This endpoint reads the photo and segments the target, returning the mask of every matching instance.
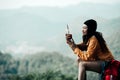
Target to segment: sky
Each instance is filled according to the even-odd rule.
[[[71,5],[75,5],[83,2],[98,3],[111,4],[120,3],[120,0],[0,0],[0,9],[9,9],[18,8],[26,6],[46,6],[50,7],[51,6],[63,7]]]

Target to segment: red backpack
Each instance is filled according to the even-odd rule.
[[[109,62],[108,61],[104,68],[104,70],[102,76],[102,80],[120,80],[120,62],[116,60],[113,60]]]

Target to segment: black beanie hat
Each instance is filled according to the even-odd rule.
[[[88,20],[84,22],[85,26],[86,24],[88,28],[88,33],[95,33],[97,28],[97,22],[95,20],[91,19]]]

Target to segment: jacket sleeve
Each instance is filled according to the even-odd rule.
[[[79,56],[82,60],[92,60],[94,55],[97,48],[98,42],[95,36],[94,36],[90,38],[87,50],[84,54],[83,51],[82,52],[79,48],[75,48],[74,53]]]

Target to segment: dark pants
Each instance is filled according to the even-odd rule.
[[[78,74],[78,80],[85,80],[86,78],[86,71],[93,71],[99,73],[101,73],[102,69],[102,64],[105,62],[103,61],[79,61],[78,63],[79,67],[78,71],[79,69]]]

